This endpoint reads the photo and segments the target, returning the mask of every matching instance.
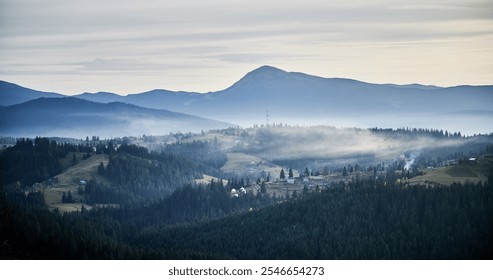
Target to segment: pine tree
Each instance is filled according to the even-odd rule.
[[[285,173],[283,169],[281,169],[280,174],[280,179],[283,180],[285,179]]]
[[[292,198],[291,196],[292,199],[297,199],[298,197],[298,195],[297,190],[294,190],[292,194]]]
[[[104,176],[105,174],[105,168],[103,162],[101,162],[98,168],[98,173],[99,175]]]
[[[305,185],[304,185],[302,193],[303,193],[303,195],[309,194],[308,193],[308,187]]]
[[[321,173],[325,176],[329,175],[329,170],[328,166],[324,166],[323,173]]]
[[[261,194],[262,193],[266,193],[266,187],[265,182],[262,182],[260,189]]]
[[[291,168],[289,168],[289,175],[288,176],[289,178],[293,178],[293,172]]]

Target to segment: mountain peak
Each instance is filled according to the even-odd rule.
[[[246,74],[239,82],[243,80],[251,81],[255,80],[256,82],[277,79],[285,77],[289,73],[285,71],[271,66],[265,65],[264,65]]]
[[[258,75],[269,75],[278,74],[276,75],[282,74],[286,74],[287,72],[281,69],[272,66],[266,65],[264,65],[248,73],[247,75],[253,74]]]
[[[26,88],[13,83],[11,83],[4,81],[0,81],[0,104],[3,106],[8,106],[18,104],[34,99],[44,97],[62,97],[63,95],[55,93],[38,91]]]
[[[268,65],[264,65],[249,72],[242,78],[226,90],[224,91],[233,90],[236,88],[243,87],[248,87],[253,85],[257,85],[271,82],[277,80],[279,81],[285,79],[289,73],[285,71]]]

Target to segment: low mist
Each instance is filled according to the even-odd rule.
[[[332,127],[272,127],[257,130],[249,148],[265,158],[271,160],[286,160],[306,158],[314,158],[337,159],[361,157],[370,157],[381,160],[397,159],[408,151],[415,157],[422,150],[428,148],[452,147],[463,143],[468,139],[456,138],[443,138],[437,139],[427,136],[408,135],[404,133],[385,133],[362,129],[340,129]]]

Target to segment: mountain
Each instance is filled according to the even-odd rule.
[[[401,111],[408,110],[430,113],[437,111],[444,111],[490,109],[493,99],[493,86],[476,87],[466,86],[447,88],[436,88],[413,85],[399,87],[366,83],[350,79],[332,78],[323,78],[295,72],[288,72],[268,66],[264,66],[249,73],[231,87],[219,93],[212,93],[211,97],[219,102],[238,100],[250,102],[251,105],[260,105],[264,104],[287,110],[326,114],[329,110],[338,113],[346,113],[353,111],[376,113]]]
[[[193,103],[202,100],[204,95],[199,93],[183,92],[184,91],[178,92],[170,91],[162,89],[156,89],[151,91],[123,96],[112,93],[101,92],[95,93],[86,93],[74,96],[74,97],[101,103],[116,102],[124,102],[143,107],[158,109],[165,109],[173,111],[184,112],[186,111],[192,115],[195,107],[188,110],[184,108]]]
[[[123,102],[125,101],[125,97],[114,93],[106,92],[88,93],[84,93],[79,95],[75,95],[74,97],[90,101],[101,103],[119,102]]]
[[[129,104],[114,102],[106,104],[93,102],[71,97],[63,98],[41,98],[20,104],[0,108],[0,135],[29,136],[61,136],[81,138],[87,136],[98,135],[105,138],[110,137],[146,134],[162,134],[180,131],[184,132],[193,131],[198,132],[202,130],[228,127],[230,124],[170,111],[144,108]]]
[[[48,98],[53,97],[62,97],[65,96],[57,93],[45,92],[38,91],[30,89],[11,83],[3,81],[0,81],[0,106],[8,106],[21,103],[39,98],[46,97]]]
[[[338,78],[324,78],[296,72],[289,72],[269,66],[263,66],[250,72],[237,82],[225,90],[203,94],[159,90],[129,95],[121,99],[114,99],[151,108],[164,109],[221,120],[225,120],[247,126],[266,122],[266,112],[268,111],[271,122],[281,122],[295,124],[329,124],[338,126],[385,127],[415,127],[438,128],[469,133],[487,133],[493,131],[490,114],[484,111],[492,112],[493,96],[493,86],[461,86],[445,88],[415,84],[405,85],[383,84],[372,84],[350,79]],[[449,114],[458,111],[478,111],[469,115]]]
[[[403,86],[372,84],[350,79],[336,78],[323,78],[295,72],[288,72],[269,66],[263,66],[249,73],[232,86],[224,90],[203,95],[202,100],[192,100],[185,106],[175,106],[173,110],[221,120],[224,119],[244,125],[258,124],[267,122],[266,111],[268,111],[270,123],[311,124],[326,124],[340,126],[371,127],[411,127],[434,128],[462,132],[468,134],[493,132],[491,115],[487,111],[492,112],[493,96],[493,86],[461,86],[444,88],[418,85],[407,85]],[[471,113],[469,114],[450,114],[458,111]],[[163,103],[155,102],[156,106]]]
[[[162,109],[230,122],[250,127],[254,123],[260,124],[268,121],[272,123],[309,124],[325,124],[338,126],[377,127],[411,127],[434,128],[462,132],[468,134],[493,132],[493,128],[491,116],[493,100],[493,86],[471,86],[439,87],[416,84],[403,85],[387,84],[372,84],[350,79],[338,78],[324,78],[296,72],[289,72],[270,66],[263,66],[250,72],[230,87],[224,90],[209,93],[177,92],[159,89],[141,93],[124,96],[108,93],[83,94],[75,97],[104,103],[118,101],[155,109]],[[469,113],[453,114],[460,111]],[[265,116],[268,110],[269,117]]]

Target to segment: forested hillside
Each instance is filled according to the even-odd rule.
[[[290,168],[286,175],[300,183],[289,183],[284,179],[249,178],[220,171],[226,157],[216,141],[174,142],[153,150],[131,144],[128,138],[102,141],[96,138],[64,143],[44,138],[19,139],[14,146],[5,148],[1,153],[0,228],[0,257],[7,259],[304,259],[491,259],[493,250],[493,168],[491,156],[492,146],[487,145],[490,136],[461,140],[460,145],[429,150],[426,155],[415,158],[418,164],[442,164],[457,151],[480,153],[482,160],[463,159],[464,154],[457,154],[458,163],[452,166],[456,173],[479,172],[486,179],[446,185],[431,183],[406,183],[407,178],[417,176],[423,171],[403,169],[410,160],[402,158],[387,164],[368,166],[351,163],[340,170],[330,169],[327,177],[307,168],[295,179]],[[94,153],[105,153],[109,161],[97,168],[98,176],[79,186],[76,197],[61,202],[69,204],[76,200],[83,205],[80,211],[66,212],[51,210],[45,201],[45,188],[30,185],[51,178],[69,165],[77,165],[76,154],[91,157]],[[222,176],[206,184],[193,183],[206,172]],[[436,137],[446,140],[462,139],[460,135],[450,136],[438,132]],[[382,131],[374,132],[391,137],[408,132]],[[309,182],[321,182],[316,187]]]
[[[211,221],[200,217],[199,212],[207,216],[206,211],[227,214],[233,202],[230,197],[214,193],[214,188],[195,192],[191,189],[178,191],[171,198],[143,208],[125,209],[102,209],[62,215],[48,211],[39,193],[19,194],[10,194],[5,198],[7,207],[2,218],[3,258],[32,258],[79,259],[83,258],[112,259],[170,258],[175,259],[199,258],[282,259],[475,259],[492,258],[493,246],[493,189],[491,185],[455,185],[444,188],[429,188],[418,186],[409,188],[374,186],[361,182],[361,186],[328,190],[321,193],[307,194],[300,198],[260,210]],[[251,198],[245,197],[235,208],[242,205],[251,206]],[[203,220],[198,224],[171,226],[185,220],[190,222]]]
[[[69,153],[80,152],[89,152],[88,147],[66,143],[60,144],[53,140],[46,138],[38,137],[34,139],[24,138],[17,139],[15,146],[8,148],[0,154],[0,158],[4,163],[4,174],[5,184],[9,184],[18,181],[20,185],[32,185],[33,183],[45,180],[61,172],[63,167],[59,160],[67,157]]]

